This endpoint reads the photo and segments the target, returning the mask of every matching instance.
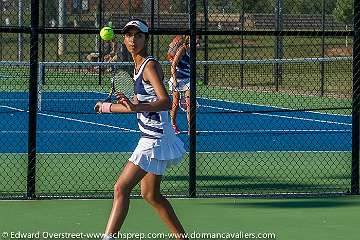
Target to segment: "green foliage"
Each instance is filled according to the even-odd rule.
[[[351,0],[337,0],[336,6],[333,12],[333,14],[335,17],[337,21],[342,22],[346,24],[350,24],[352,23],[353,15],[353,1]]]
[[[189,5],[188,1],[171,1],[171,8],[173,12],[178,13],[184,13],[188,12],[188,3]]]
[[[297,1],[289,0],[284,0],[284,12],[287,14],[322,14],[323,10],[325,10],[325,14],[330,14],[334,11],[333,10],[335,7],[337,0],[322,0],[318,1],[308,0],[295,0]]]
[[[301,12],[302,6],[302,1],[285,0],[284,1],[284,12],[287,14],[297,14]]]
[[[322,1],[306,0],[302,0],[301,6],[300,13],[307,14],[321,14],[322,12]]]
[[[209,0],[209,8],[214,11],[220,11],[224,10],[227,12],[239,13],[243,6],[246,13],[265,13],[269,14],[274,13],[274,11],[277,1],[283,1],[284,7],[284,14],[322,14],[323,10],[323,4],[325,4],[324,9],[326,14],[331,14],[336,6],[337,0],[322,0],[318,1],[310,0],[251,0],[253,1],[245,0]],[[347,1],[353,1],[349,0]]]

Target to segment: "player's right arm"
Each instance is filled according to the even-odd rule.
[[[96,113],[109,113],[113,112],[122,113],[128,113],[133,112],[129,110],[128,107],[123,104],[118,102],[118,103],[99,102],[98,102],[97,102],[94,108]]]

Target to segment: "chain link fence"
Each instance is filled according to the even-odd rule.
[[[174,1],[166,0],[138,0],[126,1],[104,0],[80,0],[18,1],[0,0],[0,121],[1,125],[0,152],[0,198],[110,198],[117,177],[135,147],[140,135],[136,125],[135,115],[95,115],[93,105],[107,93],[114,67],[132,71],[131,59],[124,46],[120,30],[129,19],[138,18],[147,21],[152,30],[148,51],[161,62],[166,79],[170,79],[170,65],[167,59],[169,46],[176,36],[191,35],[192,102],[198,105],[191,110],[191,132],[189,136],[185,112],[178,112],[178,125],[182,132],[179,136],[187,147],[188,153],[180,166],[171,169],[166,173],[162,187],[164,194],[171,196],[188,196],[192,197],[321,194],[358,194],[359,134],[357,60],[356,50],[358,24],[353,12],[360,3],[347,0],[324,0],[320,1],[300,0],[263,0],[257,1],[223,0]],[[112,22],[116,34],[114,42],[102,41],[98,34],[100,28]],[[112,62],[103,61],[109,54],[114,57]],[[138,186],[132,195],[140,195]]]

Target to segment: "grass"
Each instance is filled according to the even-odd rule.
[[[45,34],[45,61],[86,61],[85,56],[91,52],[97,52],[97,35],[85,34],[81,35],[71,34],[66,35],[66,49],[64,55],[58,55],[58,43],[57,34]],[[283,37],[284,58],[322,57],[322,40],[321,36],[314,37],[288,36]],[[209,60],[222,60],[227,59],[232,60],[241,58],[241,43],[240,36],[209,36]],[[243,48],[244,54],[244,59],[267,59],[275,58],[275,36],[244,36],[245,43]],[[13,53],[18,47],[18,34],[12,33],[2,34],[3,44],[1,45],[2,55],[2,60],[18,60],[17,55]],[[161,60],[166,60],[166,54],[170,43],[173,37],[172,35],[162,35],[158,37],[154,35],[154,56]],[[325,46],[326,50],[336,47],[346,47],[346,37],[325,37]],[[24,61],[28,61],[30,56],[27,54],[30,50],[30,36],[25,34],[24,37]],[[198,50],[197,59],[201,60],[204,59],[204,52],[202,47]],[[42,42],[40,37],[39,53],[39,59],[42,59]],[[352,46],[352,40],[350,37],[348,41],[348,46]],[[122,36],[118,36],[119,41],[122,42]],[[201,41],[203,47],[205,43]]]
[[[240,91],[235,88],[224,88],[215,86],[210,88],[205,86],[198,86],[198,97],[206,98],[229,101],[276,107],[281,108],[310,110],[315,108],[315,111],[331,114],[351,115],[351,99],[339,99],[330,97],[310,96],[298,94],[298,95],[290,94],[286,92],[274,92],[276,91],[265,92],[243,89],[245,90]],[[347,109],[335,109],[337,108],[349,108]],[[326,109],[328,110],[321,110]]]
[[[300,63],[282,64],[282,77],[279,81],[279,89],[292,89],[296,94],[296,90],[305,90],[309,92],[319,92],[321,89],[322,78],[323,76],[324,91],[328,93],[334,92],[338,94],[348,94],[351,92],[352,76],[352,67],[350,61],[339,61],[337,62],[324,64],[324,74],[321,73],[321,63]],[[244,87],[258,87],[271,86],[275,87],[276,82],[276,73],[274,70],[274,64],[244,64],[242,70],[241,65],[237,64],[226,65],[224,64],[212,65],[208,66],[209,76],[208,80],[209,84],[227,87],[240,87],[242,79]],[[200,76],[204,73],[204,66],[198,66],[197,71]]]

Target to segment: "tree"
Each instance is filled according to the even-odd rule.
[[[301,11],[301,7],[302,3],[301,1],[285,0],[284,1],[284,13],[289,14],[299,14]]]
[[[352,23],[353,19],[353,0],[338,0],[335,8],[333,12],[333,14],[335,17],[337,21],[342,22],[348,25]]]
[[[189,5],[188,1],[171,1],[171,8],[172,12],[177,13],[187,13],[188,11],[188,3]]]

